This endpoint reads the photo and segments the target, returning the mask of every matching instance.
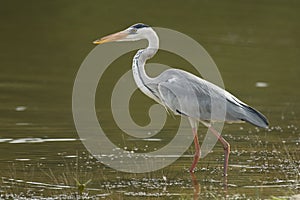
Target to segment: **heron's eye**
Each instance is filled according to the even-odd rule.
[[[137,29],[134,28],[129,31],[133,34],[137,32]]]

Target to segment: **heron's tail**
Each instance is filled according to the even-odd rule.
[[[248,122],[258,127],[265,128],[267,128],[269,124],[269,123],[266,117],[258,111],[244,103],[233,97],[232,98],[231,100],[227,99],[228,104],[227,105],[227,116],[229,119],[236,120],[240,120]]]
[[[246,121],[256,126],[263,128],[267,128],[269,124],[269,123],[267,119],[263,114],[251,107],[247,105],[243,105],[244,110],[243,117],[241,117],[241,120]]]

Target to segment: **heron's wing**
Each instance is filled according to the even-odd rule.
[[[228,92],[221,88],[190,73],[180,70],[176,70],[167,70],[159,76],[158,90],[161,102],[175,113],[198,119],[199,120],[219,121],[236,122],[247,121],[259,127],[268,127],[268,122],[266,117],[256,110],[244,103]]]
[[[218,97],[216,91],[210,86],[208,82],[193,75],[183,71],[179,70],[171,70],[164,72],[161,77],[162,81],[158,83],[158,90],[161,102],[176,114],[180,114],[201,120],[211,120],[211,106],[212,98],[217,99],[219,102],[222,98],[220,94]]]

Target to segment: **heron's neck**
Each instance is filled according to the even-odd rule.
[[[142,49],[138,51],[134,57],[132,66],[133,74],[136,83],[139,88],[145,93],[150,96],[151,96],[151,88],[148,87],[148,84],[151,82],[152,78],[151,78],[146,74],[145,69],[144,67],[147,60],[153,57],[156,53],[159,47],[159,39],[156,33],[152,30],[147,34],[146,33],[146,38],[148,41],[148,46],[146,49]]]

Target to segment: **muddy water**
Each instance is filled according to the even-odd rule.
[[[0,175],[2,179],[0,186],[1,195],[19,195],[27,197],[48,197],[73,198],[79,191],[75,179],[84,184],[90,180],[82,194],[90,198],[127,199],[189,199],[194,198],[206,199],[259,199],[290,196],[299,192],[300,139],[299,128],[300,98],[299,85],[300,61],[299,30],[299,3],[295,1],[223,2],[196,2],[183,3],[179,1],[155,3],[146,1],[118,2],[105,1],[101,2],[33,1],[13,1],[3,3],[0,9],[1,20],[0,89],[0,122]],[[140,174],[123,173],[110,168],[100,163],[87,152],[78,136],[74,126],[71,107],[73,83],[78,69],[85,56],[94,48],[90,42],[98,37],[113,32],[139,21],[156,26],[171,28],[189,35],[203,45],[217,63],[227,89],[241,99],[264,113],[271,123],[268,130],[259,129],[247,124],[226,125],[222,134],[230,142],[232,151],[229,162],[228,187],[224,188],[222,175],[223,151],[221,145],[217,144],[211,153],[201,160],[193,177],[187,171],[192,161],[193,147],[186,151],[184,155],[170,166],[157,171]],[[96,109],[102,125],[110,139],[117,145],[136,151],[149,151],[163,147],[173,138],[178,126],[179,118],[170,116],[164,129],[150,140],[134,140],[122,133],[113,120],[110,108],[110,97],[113,86],[121,75],[130,69],[133,51],[121,57],[113,63],[102,78],[96,94]],[[149,124],[148,109],[154,103],[139,92],[135,92],[131,102],[132,117],[137,124],[144,125]],[[151,61],[195,72],[186,61],[168,52],[161,51]],[[200,142],[204,137],[205,127],[199,127]]]

